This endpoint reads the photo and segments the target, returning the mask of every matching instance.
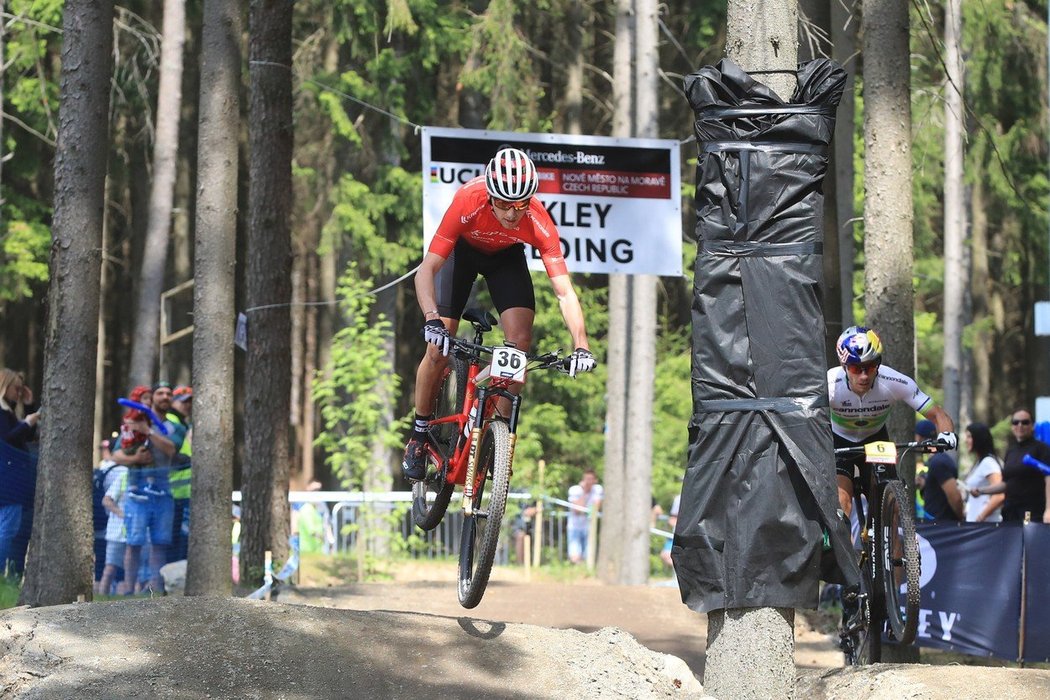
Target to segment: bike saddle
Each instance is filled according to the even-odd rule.
[[[489,312],[476,308],[465,309],[462,315],[463,319],[468,321],[480,332],[487,332],[492,330],[493,326],[498,323],[497,319]]]

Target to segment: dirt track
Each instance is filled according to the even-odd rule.
[[[414,612],[445,616],[477,618],[591,632],[606,627],[617,627],[628,632],[649,649],[682,658],[698,678],[702,678],[706,644],[707,617],[693,612],[682,603],[677,587],[669,585],[631,586],[606,586],[589,579],[568,584],[551,582],[525,582],[522,569],[497,567],[481,604],[473,610],[465,610],[457,602],[455,570],[452,565],[399,569],[396,581],[388,583],[370,583],[328,588],[299,588],[281,596],[280,601],[357,610],[380,610]],[[811,629],[803,615],[797,615],[795,663],[799,668],[832,668],[842,666],[842,656],[827,635]]]
[[[521,570],[501,570],[478,608],[467,611],[456,603],[453,568],[414,572],[413,580],[345,587],[305,588],[283,594],[277,602],[222,598],[171,597],[0,611],[0,699],[235,698],[310,700],[317,698],[511,698],[706,699],[694,673],[702,671],[707,620],[680,605],[676,588],[604,586],[593,583],[521,582]],[[797,624],[798,700],[839,698],[949,700],[1041,700],[1050,696],[1050,671],[969,666],[880,665],[858,668],[827,668],[840,660],[827,636]],[[730,700],[755,696],[742,687]]]

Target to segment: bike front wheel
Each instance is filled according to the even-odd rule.
[[[464,519],[461,541],[458,594],[460,604],[466,608],[473,608],[480,603],[488,582],[498,543],[502,520],[505,512],[509,487],[510,465],[510,440],[508,425],[501,421],[490,421],[483,431],[477,455],[477,484],[472,500],[473,511],[471,516]],[[482,499],[488,491],[487,507],[483,508]]]
[[[886,485],[881,504],[882,552],[883,584],[886,614],[894,638],[901,644],[909,644],[914,641],[917,629],[920,599],[920,557],[915,525],[909,506],[910,502],[903,484],[897,480]]]

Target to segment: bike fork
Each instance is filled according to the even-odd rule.
[[[463,501],[463,509],[465,517],[470,517],[474,514],[473,507],[473,499],[477,466],[479,444],[481,440],[481,430],[485,416],[484,410],[486,405],[487,393],[486,388],[479,388],[476,398],[476,405],[477,412],[470,436],[471,441],[466,475],[464,484]]]

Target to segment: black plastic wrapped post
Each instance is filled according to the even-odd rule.
[[[699,612],[747,608],[816,608],[819,579],[855,583],[860,577],[847,526],[838,513],[827,397],[822,298],[823,182],[836,112],[846,73],[830,60],[818,60],[799,65],[796,93],[788,104],[728,59],[687,76],[684,87],[695,117],[699,157],[695,197],[697,251],[693,308],[692,415],[687,469],[672,554],[683,602]],[[830,530],[832,552],[822,552],[822,530]]]

